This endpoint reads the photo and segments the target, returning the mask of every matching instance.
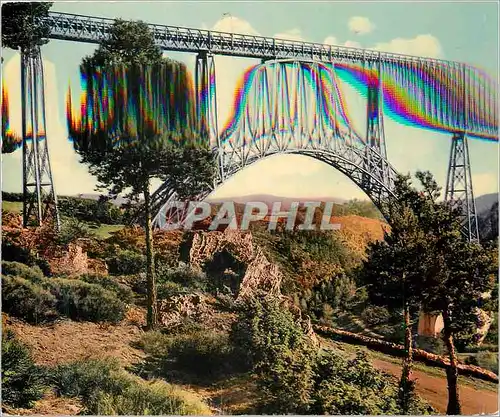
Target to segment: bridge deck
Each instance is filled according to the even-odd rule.
[[[440,66],[460,66],[465,65],[456,62],[369,50],[298,41],[293,41],[259,36],[229,33],[167,25],[149,24],[159,46],[165,50],[200,53],[205,52],[214,54],[263,59],[282,59],[289,58],[318,60],[325,62],[339,61],[350,62],[388,62],[404,64],[417,62],[421,64]],[[55,39],[92,43],[97,43],[108,35],[110,27],[113,25],[114,19],[55,12],[50,12],[49,17],[44,19],[48,22],[51,28],[50,38]]]

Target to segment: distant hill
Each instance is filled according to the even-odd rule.
[[[298,202],[303,203],[308,201],[315,202],[332,202],[338,204],[344,204],[347,200],[341,198],[329,197],[287,197],[264,194],[257,194],[253,195],[232,197],[209,199],[210,202],[217,203],[221,203],[231,201],[238,204],[244,204],[250,202],[264,202],[270,209],[274,202],[281,202],[281,210],[288,210],[290,207],[292,202]]]
[[[498,203],[498,194],[496,193],[492,193],[490,194],[481,195],[475,199],[476,207],[476,211],[478,215],[482,215],[485,213],[490,211],[492,207],[495,203]]]
[[[84,199],[88,199],[97,201],[101,195],[102,194],[89,194],[81,193],[83,194],[78,194],[73,197],[75,197]],[[124,197],[119,196],[115,199],[111,199],[108,201],[117,206],[120,206],[124,204],[129,202],[129,199],[124,198]]]

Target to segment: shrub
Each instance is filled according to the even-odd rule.
[[[363,320],[367,325],[371,326],[375,326],[387,323],[390,318],[390,314],[386,308],[378,306],[368,306],[363,312],[361,316]]]
[[[168,282],[172,282],[184,287],[193,289],[204,290],[206,289],[207,282],[207,278],[205,274],[197,271],[182,263],[180,266],[174,269],[165,267],[159,268],[157,272],[157,280],[159,284]]]
[[[188,394],[164,382],[155,381],[147,383],[123,371],[116,360],[108,359],[103,360],[95,359],[74,362],[69,364],[60,365],[52,370],[51,378],[57,393],[64,396],[80,397],[85,407],[84,413],[98,415],[127,415],[204,414],[208,413],[208,408],[198,399],[189,398]]]
[[[14,407],[21,407],[28,408],[32,406],[33,402],[41,398],[44,390],[43,381],[43,375],[40,368],[36,366],[29,350],[24,344],[17,340],[11,331],[7,331],[2,338],[2,359],[1,363],[2,383],[2,403]]]
[[[358,351],[355,358],[347,361],[339,355],[329,352],[322,355],[317,362],[315,368],[315,387],[310,410],[312,414],[371,415],[376,415],[380,414],[391,415],[401,414],[398,404],[398,387],[391,377],[375,369],[364,352]],[[410,412],[417,414],[426,414],[432,410],[413,393],[410,400]]]
[[[18,262],[14,262],[2,261],[2,274],[4,275],[17,276],[23,278],[32,282],[41,282],[44,277],[42,270],[37,266],[29,266]]]
[[[61,245],[66,245],[78,239],[85,238],[89,238],[92,234],[86,224],[75,218],[71,217],[66,220],[62,224],[61,230],[57,236],[57,243]]]
[[[498,375],[498,353],[495,353],[486,351],[482,351],[476,354],[476,359],[478,366],[482,367],[483,368],[488,369]]]
[[[6,313],[22,319],[30,323],[36,324],[48,320],[57,316],[55,311],[56,303],[56,299],[50,292],[38,285],[23,278],[19,277],[4,276],[2,279],[2,310]]]
[[[105,289],[99,285],[91,284],[77,280],[55,278],[45,281],[48,288],[57,300],[57,310],[61,313],[74,320],[85,320],[97,322],[102,321],[107,321],[115,323],[121,321],[124,316],[126,308],[125,303],[117,297],[116,293]]]
[[[259,409],[266,414],[275,414],[302,413],[306,412],[310,400],[313,387],[313,366],[315,355],[314,349],[299,324],[295,322],[293,315],[282,305],[276,301],[263,301],[255,300],[240,310],[240,317],[233,327],[231,335],[231,339],[239,348],[240,361],[252,366],[257,376],[257,381],[261,394]]]
[[[113,394],[118,394],[124,390],[131,382],[121,374],[119,363],[116,359],[106,358],[108,359],[96,359],[82,360],[70,363],[58,365],[50,371],[50,380],[57,394],[70,397],[79,397],[83,399],[87,407],[96,401],[100,392],[105,392]],[[90,409],[91,412],[95,410]]]
[[[113,274],[120,275],[132,275],[140,273],[145,267],[145,256],[139,253],[129,250],[124,250],[119,252],[116,256],[108,259],[107,262],[109,268],[109,272]]]
[[[134,299],[134,295],[132,290],[128,286],[117,281],[111,277],[102,275],[97,275],[87,274],[79,277],[79,279],[87,283],[100,285],[102,287],[113,292],[117,295],[120,300],[127,304],[131,304]]]
[[[185,287],[178,283],[169,281],[163,282],[158,284],[157,289],[157,293],[158,299],[168,299],[175,296],[186,293],[187,291]]]
[[[416,347],[437,355],[442,355],[446,353],[446,348],[444,343],[441,338],[437,338],[419,335],[415,339]]]
[[[96,402],[95,409],[95,414],[104,415],[204,415],[211,414],[209,409],[202,401],[191,394],[166,383],[167,382],[157,380],[148,382],[141,381],[131,385],[122,393],[118,395],[104,393],[100,394]]]
[[[149,355],[144,366],[140,371],[145,376],[154,376],[168,377],[179,371],[189,374],[189,378],[193,379],[209,377],[213,379],[237,371],[241,370],[241,363],[238,359],[236,351],[229,340],[229,336],[225,333],[203,330],[196,330],[189,333],[179,333],[167,335],[156,332],[146,332],[138,345]]]

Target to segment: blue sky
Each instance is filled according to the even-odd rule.
[[[201,28],[361,47],[461,61],[480,67],[496,77],[498,70],[498,3],[419,2],[401,3],[368,1],[363,3],[267,2],[125,2],[103,3],[82,1],[54,3],[53,11],[146,21],[154,23]],[[96,46],[62,41],[52,41],[41,50],[45,59],[48,131],[54,178],[58,194],[92,193],[96,183],[78,159],[67,139],[65,120],[65,95],[70,83],[74,91],[79,87],[78,66],[83,56],[91,54]],[[328,166],[306,157],[294,156],[276,156],[255,164],[237,175],[219,189],[217,196],[256,194],[271,194],[292,197],[321,197],[366,198],[362,192],[344,176]],[[450,146],[450,136],[405,126],[386,118],[385,129],[389,161],[402,173],[424,169],[432,171],[440,184],[444,186]],[[471,139],[470,149],[475,195],[498,191],[498,144]],[[216,62],[219,111],[223,120],[229,113],[236,82],[246,68],[258,61],[219,56]],[[4,62],[2,74],[9,90],[12,120],[12,125],[20,131],[19,98],[19,56],[12,51],[3,49]],[[20,191],[22,186],[21,151],[2,156],[3,190]],[[351,87],[341,85],[358,129],[364,131],[364,101]],[[177,53],[168,55],[184,61],[193,69],[194,55]]]

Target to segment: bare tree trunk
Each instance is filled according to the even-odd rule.
[[[404,338],[405,352],[406,354],[403,361],[402,372],[399,386],[400,392],[400,402],[402,411],[404,415],[410,414],[410,403],[414,388],[414,382],[411,378],[413,359],[412,332],[410,320],[410,313],[408,304],[406,304],[404,308],[405,340]]]
[[[143,190],[145,203],[144,204],[145,221],[146,247],[146,264],[147,286],[147,329],[150,330],[154,329],[157,325],[158,321],[157,298],[155,277],[154,254],[152,229],[151,210],[151,205],[149,187],[149,180]]]
[[[453,336],[450,329],[449,320],[446,313],[443,314],[444,328],[444,334],[443,338],[447,348],[450,362],[450,366],[446,368],[448,388],[448,397],[447,415],[461,415],[461,406],[458,387],[458,371],[457,367],[458,361],[453,340]]]

